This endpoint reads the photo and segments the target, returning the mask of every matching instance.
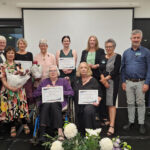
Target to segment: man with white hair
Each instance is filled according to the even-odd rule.
[[[130,48],[125,51],[123,55],[121,71],[122,75],[122,87],[126,92],[128,108],[128,115],[129,123],[122,128],[127,131],[133,128],[135,119],[135,101],[137,105],[139,131],[141,134],[145,134],[146,132],[144,124],[145,118],[145,93],[148,91],[150,82],[150,51],[146,48],[142,46],[141,47],[142,35],[142,31],[140,30],[133,30],[131,34],[131,48]]]
[[[4,50],[6,46],[6,38],[4,36],[0,36],[0,63],[2,63],[6,61],[4,54]]]
[[[5,37],[0,35],[0,65],[6,61],[6,59],[4,55],[4,50],[6,46],[6,38]],[[2,86],[1,78],[0,81],[0,90]],[[1,76],[1,70],[0,71],[0,78]],[[1,69],[1,66],[0,68]]]

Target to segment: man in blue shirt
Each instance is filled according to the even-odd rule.
[[[129,130],[133,127],[135,119],[135,101],[137,105],[138,115],[139,131],[141,134],[145,134],[146,130],[145,129],[144,123],[145,119],[145,92],[148,91],[150,82],[150,51],[146,48],[142,46],[141,47],[142,35],[142,31],[140,30],[133,30],[131,34],[131,41],[132,45],[131,48],[127,49],[123,54],[121,69],[122,79],[122,87],[124,91],[126,91],[127,100],[128,108],[128,115],[129,123],[122,128],[125,130]]]

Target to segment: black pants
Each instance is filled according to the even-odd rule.
[[[95,118],[96,114],[96,107],[93,105],[85,105],[83,106],[79,106],[80,108],[79,107],[79,112],[77,116],[78,116],[78,128],[81,133],[84,134],[85,130],[85,128],[95,129],[96,127],[96,122]]]
[[[57,102],[55,103],[45,103],[41,105],[40,114],[40,126],[41,126],[45,125],[50,127],[51,128],[55,129],[62,128],[63,123],[62,122],[62,108],[61,103]]]

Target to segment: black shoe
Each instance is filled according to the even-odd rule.
[[[130,121],[128,124],[123,126],[123,130],[128,131],[134,127],[134,123],[130,123]]]
[[[144,124],[140,124],[139,129],[139,133],[141,134],[145,134],[146,132],[146,130]]]

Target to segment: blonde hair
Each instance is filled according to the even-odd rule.
[[[26,46],[27,48],[27,41],[23,38],[19,38],[21,39],[18,39],[17,43],[17,47],[19,47],[19,43],[22,41]]]
[[[86,50],[89,51],[90,49],[90,39],[93,38],[95,39],[95,49],[98,50],[99,48],[99,44],[98,40],[96,36],[93,35],[89,37],[87,46]]]
[[[48,45],[48,43],[46,39],[42,39],[39,41],[39,45],[42,44]]]
[[[93,75],[92,74],[91,68],[90,68],[86,62],[81,62],[78,67],[76,74],[77,77],[80,77],[81,76],[80,72],[80,68],[81,64],[85,64],[87,67],[87,71],[88,69],[87,74],[89,76]]]

